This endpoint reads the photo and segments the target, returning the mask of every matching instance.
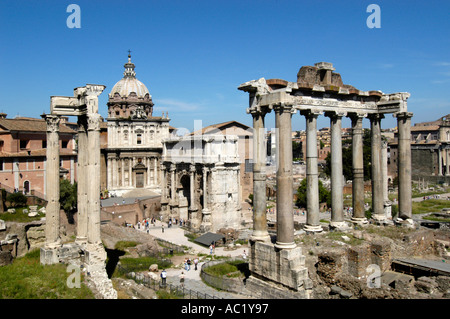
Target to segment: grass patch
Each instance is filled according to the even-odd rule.
[[[127,273],[132,272],[137,272],[148,271],[149,267],[153,264],[157,264],[159,269],[169,268],[172,266],[172,262],[167,259],[161,259],[154,257],[141,257],[137,258],[120,258],[120,267],[117,267],[115,273],[114,271],[114,276],[125,277]]]
[[[72,274],[67,271],[67,265],[62,264],[48,265],[40,265],[40,250],[35,250],[22,257],[16,258],[12,264],[0,267],[0,299],[94,299],[94,295],[87,286],[83,284],[83,275],[82,275],[80,288],[69,288],[67,285],[67,278]]]
[[[418,202],[412,202],[412,213],[415,214],[420,214],[436,212],[440,212],[443,208],[447,208],[450,207],[450,201],[448,200],[436,199],[427,199],[429,200],[425,200]]]
[[[30,217],[29,218],[28,213],[23,213],[23,209],[29,209],[26,207],[19,207],[21,208],[16,208],[16,212],[14,213],[8,213],[6,210],[5,212],[0,214],[0,219],[5,220],[3,221],[17,222],[21,223],[35,221],[39,220],[43,217],[45,217],[45,214],[38,212],[38,215],[34,217]]]
[[[115,245],[115,249],[122,250],[120,251],[124,251],[128,248],[137,246],[140,243],[133,241],[118,241]]]
[[[231,278],[238,277],[245,275],[249,265],[245,262],[240,260],[235,260],[233,261],[226,261],[223,263],[217,264],[203,269],[208,275],[219,277],[226,276]]]

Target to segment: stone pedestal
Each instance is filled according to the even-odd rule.
[[[286,298],[289,296],[296,296],[300,298],[308,298],[308,290],[312,288],[311,282],[308,276],[308,271],[305,265],[305,256],[303,256],[301,247],[297,247],[290,249],[279,249],[273,244],[265,242],[249,241],[250,246],[249,269],[252,275],[247,280],[247,289],[251,290],[257,296],[264,298]],[[251,287],[258,289],[255,292]]]

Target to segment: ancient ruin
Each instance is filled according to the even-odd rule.
[[[47,197],[45,235],[46,239],[45,245],[41,249],[41,264],[53,264],[61,262],[80,264],[86,268],[97,288],[104,298],[116,298],[116,293],[105,271],[106,252],[101,241],[100,232],[100,126],[101,117],[98,111],[98,97],[106,87],[102,85],[88,84],[84,87],[74,88],[74,97],[51,96],[50,114],[41,115],[47,121],[47,150],[46,193]],[[78,189],[78,217],[76,242],[67,244],[62,244],[60,236],[59,165],[59,125],[61,116],[78,116],[78,167],[77,171]]]
[[[313,233],[322,231],[319,219],[318,173],[317,162],[317,117],[323,114],[330,118],[332,142],[331,181],[332,204],[331,227],[339,229],[346,227],[343,216],[341,125],[342,118],[347,115],[352,121],[353,167],[353,222],[357,224],[366,224],[367,220],[364,214],[364,199],[362,125],[363,118],[369,117],[371,128],[372,170],[372,218],[378,225],[386,222],[382,156],[381,121],[386,114],[392,114],[397,118],[399,134],[398,174],[399,178],[399,217],[398,222],[407,225],[412,225],[411,194],[411,175],[410,122],[412,114],[407,111],[407,100],[411,94],[405,93],[384,94],[380,91],[362,91],[343,83],[340,74],[335,73],[332,63],[321,62],[311,66],[302,66],[298,73],[296,83],[278,79],[264,79],[254,80],[241,84],[238,89],[249,93],[249,107],[246,112],[253,116],[254,139],[253,144],[254,153],[253,180],[254,199],[253,234],[251,239],[250,270],[252,274],[247,281],[247,287],[267,297],[268,290],[275,297],[294,295],[301,298],[307,298],[311,287],[301,250],[294,241],[294,229],[292,203],[292,154],[291,127],[292,115],[298,112],[306,118],[306,140],[307,218],[304,230]],[[277,135],[277,228],[276,243],[271,243],[267,227],[265,190],[266,186],[265,161],[266,145],[264,140],[265,116],[274,110]]]

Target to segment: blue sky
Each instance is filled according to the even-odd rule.
[[[132,49],[132,60],[136,66],[137,78],[147,86],[155,103],[154,116],[168,111],[172,126],[193,129],[195,120],[201,120],[204,126],[234,119],[250,126],[253,120],[246,112],[249,95],[236,89],[241,83],[258,78],[279,78],[294,82],[300,67],[322,61],[331,62],[346,84],[350,84],[361,90],[380,90],[386,93],[411,92],[408,108],[414,114],[413,123],[434,120],[450,112],[450,99],[448,93],[450,85],[450,1],[356,1],[244,0],[174,1],[56,0],[50,1],[0,0],[0,70],[0,111],[7,113],[10,118],[16,115],[38,117],[44,112],[48,113],[51,94],[71,96],[74,88],[88,83],[103,84],[108,87],[100,97],[100,113],[106,117],[107,96],[113,85],[123,77],[123,65],[127,60],[128,49]],[[379,4],[381,11],[381,28],[371,29],[366,26],[367,6],[372,3]],[[81,10],[81,28],[67,28],[66,21],[71,13],[66,12],[67,6],[73,3],[79,5]],[[293,130],[304,129],[306,120],[298,114],[293,117]],[[382,123],[382,128],[395,127],[395,119],[389,114]],[[329,119],[321,116],[318,127],[329,126]],[[266,122],[267,127],[274,127],[274,115],[268,115]],[[350,126],[350,122],[345,120],[343,126]]]

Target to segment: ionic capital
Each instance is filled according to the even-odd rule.
[[[292,104],[288,104],[283,102],[275,105],[273,105],[273,110],[277,113],[289,113],[294,114],[296,111]]]
[[[343,111],[335,110],[337,111],[329,111],[325,112],[324,116],[330,117],[330,119],[343,119],[341,118],[347,115],[347,112]]]
[[[399,113],[394,113],[393,116],[394,117],[398,119],[402,119],[404,120],[411,119],[413,117],[413,113],[411,112],[397,112]]]
[[[374,114],[369,114],[368,117],[371,122],[376,121],[380,121],[384,118],[384,114],[378,113],[372,113]]]
[[[310,109],[306,110],[302,110],[301,109],[300,114],[304,116],[308,119],[313,118],[317,118],[318,116],[323,114],[323,111],[316,109]]]

